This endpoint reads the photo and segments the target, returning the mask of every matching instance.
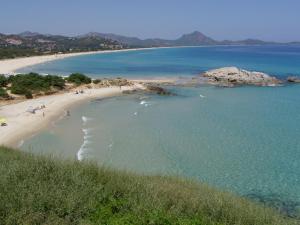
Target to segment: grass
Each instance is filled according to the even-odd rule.
[[[253,203],[245,199],[234,196],[228,193],[221,192],[199,183],[183,179],[158,176],[142,176],[101,167],[89,162],[64,161],[54,158],[43,156],[36,156],[0,146],[0,224],[26,224],[30,225],[39,224],[73,224],[83,225],[98,224],[121,225],[132,224],[141,225],[145,224],[158,225],[178,224],[203,225],[278,225],[299,224],[299,221],[285,218],[271,209]]]

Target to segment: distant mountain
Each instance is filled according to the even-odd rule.
[[[28,37],[32,37],[40,35],[42,35],[42,34],[35,32],[28,31],[24,31],[24,32],[17,34],[21,37],[25,37],[24,38]]]
[[[110,33],[106,34],[107,33],[102,33],[92,32],[79,37],[100,37],[109,39],[114,40],[127,45],[131,47],[159,47],[182,46],[192,46],[215,45],[256,45],[277,44],[274,42],[268,42],[260,40],[254,39],[249,39],[237,41],[226,40],[222,41],[218,41],[211,38],[198,31],[194,31],[194,32],[187,34],[182,35],[180,38],[174,40],[158,39],[160,38],[152,39],[140,39],[136,37],[129,37]]]
[[[156,38],[157,39],[140,39],[136,37],[129,37],[110,33],[106,34],[107,33],[101,33],[93,32],[80,36],[81,37],[99,37],[111,39],[130,46],[135,47],[157,47],[178,46],[187,46],[208,45],[217,44],[217,41],[213,40],[213,39],[206,36],[200,32],[196,31],[194,32],[189,34],[185,34],[181,37],[179,39],[173,40],[168,40]]]
[[[14,34],[8,35],[0,33],[0,59],[27,56],[47,54],[51,54],[60,52],[64,53],[86,51],[122,49],[124,48],[157,47],[188,46],[228,45],[258,45],[281,44],[279,43],[262,41],[255,39],[249,39],[238,41],[225,40],[223,41],[218,41],[211,38],[198,31],[182,35],[180,38],[173,40],[162,39],[158,38],[142,39],[135,37],[130,37],[109,33],[103,33],[93,32],[83,35],[74,37],[70,37],[59,35],[41,34],[36,32],[26,31],[19,34]],[[300,42],[292,42],[287,44],[299,45]]]
[[[218,42],[198,31],[196,31],[194,32],[189,34],[185,34],[181,37],[173,42],[177,45],[190,46],[196,45],[194,46],[201,45],[211,45],[218,44]]]

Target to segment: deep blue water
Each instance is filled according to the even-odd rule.
[[[99,54],[80,56],[49,62],[20,70],[23,72],[28,72],[32,71],[44,73],[62,74],[66,75],[75,72],[80,72],[99,77],[114,77],[118,76],[127,77],[147,77],[196,75],[206,70],[226,66],[236,66],[250,70],[256,70],[279,76],[296,75],[300,75],[300,46],[238,46],[234,47],[202,47],[174,48],[156,49],[128,52]]]

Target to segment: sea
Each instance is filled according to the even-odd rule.
[[[203,85],[192,87],[169,86],[165,87],[176,95],[172,96],[160,96],[148,94],[136,94],[104,99],[96,99],[69,109],[71,116],[66,116],[54,122],[48,129],[25,140],[21,148],[26,151],[42,154],[46,154],[83,161],[94,161],[104,166],[144,174],[181,176],[207,183],[212,186],[274,206],[291,216],[299,215],[300,207],[300,84],[285,84],[277,87],[259,87],[249,86],[226,88]],[[207,70],[227,66],[236,66],[247,70],[264,72],[284,80],[288,76],[300,76],[300,45],[270,45],[268,46],[231,46],[167,48],[77,56],[49,62],[21,69],[19,72],[34,72],[65,75],[75,72],[84,73],[94,78],[106,78],[117,77],[149,79],[163,77],[192,78]]]

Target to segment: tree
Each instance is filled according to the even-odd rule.
[[[7,86],[8,82],[8,80],[4,75],[0,75],[0,87],[3,87]]]
[[[77,85],[86,84],[90,84],[92,80],[90,80],[92,79],[83,74],[79,73],[74,73],[70,75],[67,79],[68,82],[75,83]]]

